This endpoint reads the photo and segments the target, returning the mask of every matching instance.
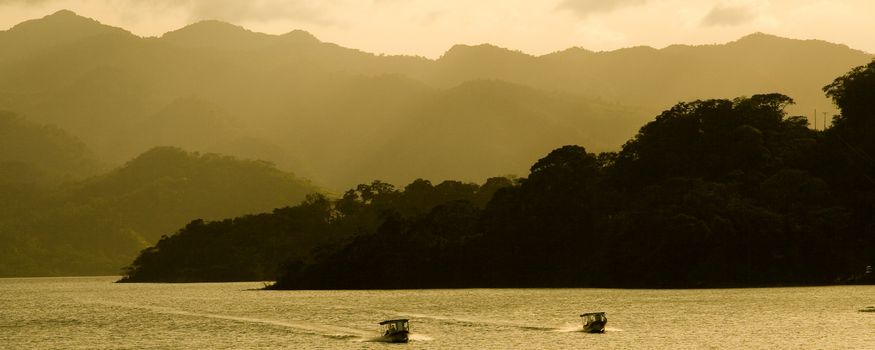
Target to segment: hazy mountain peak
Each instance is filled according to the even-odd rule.
[[[634,46],[617,49],[618,50],[608,51],[610,53],[616,53],[637,54],[650,54],[658,52],[659,50],[653,47],[644,45],[640,45],[638,46]]]
[[[80,179],[94,174],[99,168],[98,161],[91,151],[81,140],[61,129],[54,126],[35,123],[10,112],[0,111],[0,184],[14,180],[11,182],[32,183],[40,182],[53,183]],[[28,173],[21,170],[37,170],[27,176],[16,176]]]
[[[320,43],[321,41],[315,36],[307,31],[296,29],[280,36],[283,38],[290,41],[302,43]]]
[[[742,42],[765,41],[771,41],[780,40],[787,41],[793,39],[790,39],[774,35],[761,32],[756,32],[743,36],[734,42]]]
[[[847,46],[821,40],[811,39],[807,40],[788,38],[761,32],[755,32],[742,37],[735,41],[727,43],[727,45],[736,44],[751,44],[766,45],[780,43],[816,43],[827,44],[833,46],[841,46],[847,48]]]
[[[532,56],[522,52],[508,49],[489,44],[470,45],[460,44],[456,44],[440,57],[439,60],[452,60],[461,59],[484,58],[493,58],[513,56],[522,57],[532,57]]]
[[[43,35],[50,35],[72,37],[85,37],[93,35],[111,32],[124,33],[131,34],[120,28],[105,25],[93,19],[81,16],[70,10],[61,10],[39,19],[30,20],[20,23],[9,29],[9,33],[15,33]]]
[[[225,34],[248,33],[255,33],[241,26],[226,22],[217,20],[202,20],[197,22],[187,25],[177,30],[166,33],[162,36],[169,36],[187,33],[212,34]]]
[[[788,38],[768,33],[757,31],[759,32],[754,32],[745,36],[744,36],[740,39],[751,38],[772,39],[782,39],[786,40],[790,38]]]
[[[44,18],[57,17],[71,17],[86,18],[81,16],[70,10],[65,9],[61,9],[50,15],[44,17]]]
[[[849,50],[856,54],[872,55],[863,51],[850,48],[846,45],[815,39],[798,39],[788,38],[760,32],[756,32],[745,36],[737,40],[726,44],[726,46],[737,46],[758,48],[774,50],[779,50],[776,46],[782,46],[784,51],[788,48],[792,48],[804,50]]]
[[[90,18],[80,16],[70,10],[61,10],[45,17],[26,21],[18,24],[6,31],[0,31],[0,61],[25,58],[36,52],[58,46],[68,45],[97,36],[112,35],[117,35],[135,37],[134,35],[123,29],[102,24]]]
[[[571,47],[564,50],[554,52],[554,53],[551,54],[570,55],[587,55],[594,54],[595,52],[591,50],[583,48],[584,47],[574,46],[576,47]]]
[[[592,57],[598,53],[581,47],[572,47],[564,50],[558,51],[553,52],[539,57],[540,59],[551,60],[556,60],[563,61],[565,60],[572,61],[584,59],[590,57]]]
[[[170,146],[156,146],[140,154],[125,164],[125,167],[129,167],[136,165],[144,164],[149,165],[159,159],[172,159],[175,161],[180,161],[192,158],[194,155],[178,147]]]
[[[161,40],[167,41],[177,45],[191,47],[208,47],[226,49],[250,49],[263,47],[276,43],[277,36],[258,32],[254,32],[238,25],[216,20],[203,20],[174,31],[168,32],[161,36]]]
[[[217,20],[202,20],[173,31],[168,32],[162,35],[162,39],[196,38],[203,39],[213,36],[227,37],[248,36],[267,36],[267,34],[253,32],[241,26]]]

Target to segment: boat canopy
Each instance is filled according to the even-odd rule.
[[[407,323],[408,321],[408,319],[394,319],[390,320],[385,320],[381,322],[380,321],[380,325],[383,325],[391,323]]]
[[[585,313],[580,315],[581,318],[592,320],[606,320],[605,312],[594,312],[592,313]]]
[[[387,320],[380,322],[381,329],[386,333],[392,333],[402,331],[409,331],[409,326],[408,319],[395,319],[391,320]]]

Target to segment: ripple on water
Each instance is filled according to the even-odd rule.
[[[857,311],[871,304],[875,286],[702,290],[532,289],[412,290],[374,291],[250,291],[261,283],[167,284],[113,284],[114,277],[87,278],[0,279],[0,343],[5,348],[242,348],[319,348],[382,349],[387,345],[367,341],[378,337],[378,321],[401,316],[411,318],[411,343],[426,342],[429,348],[480,349],[604,347],[609,348],[847,348],[874,348],[873,315]],[[606,311],[610,322],[604,334],[580,333],[579,312],[595,309]]]

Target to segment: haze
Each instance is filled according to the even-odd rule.
[[[0,35],[0,277],[122,275],[120,282],[213,282],[276,281],[269,289],[545,288],[715,288],[875,284],[875,70],[868,5],[862,2],[788,1],[607,1],[557,0],[547,3],[500,2],[304,1],[0,1],[0,19],[10,22]],[[43,295],[10,300],[46,322],[8,322],[15,334],[66,334]],[[152,319],[119,317],[107,323],[154,330]],[[97,327],[102,334],[130,335],[129,331]],[[77,321],[87,305],[62,318]],[[808,309],[785,319],[811,319]],[[850,340],[834,347],[863,348]],[[169,290],[131,287],[148,294]],[[30,344],[55,349],[69,344]],[[143,347],[123,342],[109,347]]]
[[[826,40],[869,52],[875,52],[875,41],[870,40],[875,24],[869,17],[875,12],[875,2],[864,0],[827,1],[821,0],[612,0],[608,1],[580,0],[527,1],[519,0],[451,1],[427,0],[412,1],[380,0],[296,1],[264,0],[247,1],[167,0],[140,1],[122,0],[91,1],[85,0],[0,0],[0,28],[5,29],[28,19],[37,18],[60,9],[68,9],[106,24],[121,27],[141,36],[157,36],[199,20],[215,19],[234,23],[255,31],[281,35],[293,29],[304,29],[325,41],[376,53],[418,55],[436,59],[453,45],[489,43],[538,55],[578,46],[597,51],[642,45],[661,47],[677,43],[694,44],[724,43],[753,32],[764,32],[788,38]]]

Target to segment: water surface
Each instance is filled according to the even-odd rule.
[[[194,348],[397,349],[401,348],[466,349],[677,348],[784,348],[875,349],[875,313],[857,312],[861,308],[875,304],[875,286],[689,290],[554,289],[492,289],[356,291],[258,291],[262,283],[159,284],[114,284],[115,277],[0,279],[0,348],[20,349],[41,348],[125,348]],[[380,319],[410,317],[413,341],[405,345],[373,342]],[[589,311],[606,311],[609,320],[606,334],[581,334],[578,314]]]

